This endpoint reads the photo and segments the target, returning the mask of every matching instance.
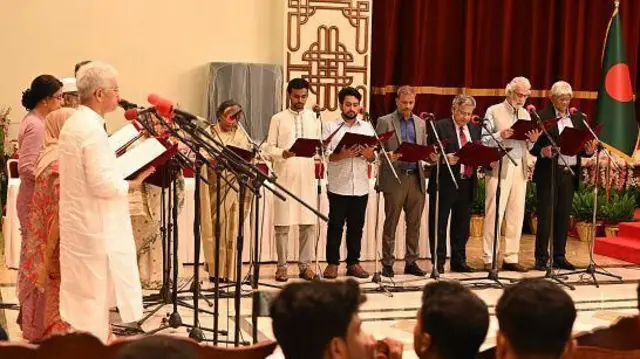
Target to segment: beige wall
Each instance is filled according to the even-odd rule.
[[[145,104],[148,93],[156,93],[179,103],[183,109],[202,115],[206,72],[206,64],[210,62],[244,62],[282,64],[284,40],[284,0],[23,0],[0,0],[0,107],[7,104],[13,108],[12,116],[11,137],[16,135],[18,124],[25,112],[20,103],[21,93],[36,75],[48,73],[61,77],[72,76],[75,63],[85,59],[102,60],[115,66],[120,73],[121,96],[132,102]],[[121,110],[108,117],[110,130],[119,127],[124,121]]]

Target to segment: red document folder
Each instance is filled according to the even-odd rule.
[[[570,127],[565,127],[562,132],[557,143],[561,154],[567,156],[575,156],[583,150],[586,143],[594,138],[590,131],[586,130],[577,129]],[[600,124],[593,129],[597,136],[602,131],[603,124]]]
[[[226,148],[240,157],[246,161],[249,162],[254,158],[254,155],[252,151],[235,146],[231,145],[226,145]]]
[[[317,152],[317,149],[321,147],[322,143],[319,139],[298,138],[289,150],[289,151],[294,153],[298,157],[305,157],[309,158],[314,156]]]
[[[415,162],[428,160],[429,156],[436,151],[436,145],[431,145],[425,146],[407,142],[403,142],[395,152],[402,155],[399,159],[400,161],[411,162]]]
[[[538,125],[535,121],[524,120],[520,119],[510,127],[514,130],[513,136],[508,139],[519,140],[524,140],[528,139],[526,133],[533,130],[538,129]]]
[[[499,148],[486,146],[478,141],[474,142],[469,142],[454,155],[459,158],[458,162],[467,166],[477,167],[489,165],[491,163],[497,161],[505,155]],[[507,152],[511,150],[511,148],[506,148]]]
[[[126,181],[135,178],[141,172],[150,167],[156,167],[156,172],[144,181],[155,185],[163,186],[164,180],[160,168],[177,153],[177,144],[170,144],[167,140],[160,138],[148,138],[138,145],[117,158],[116,163]]]
[[[377,140],[374,136],[370,136],[348,132],[342,138],[338,145],[334,150],[334,153],[339,153],[343,147],[347,148],[347,149],[357,145],[364,146],[369,146],[369,147],[377,145]]]

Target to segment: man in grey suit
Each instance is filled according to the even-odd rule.
[[[378,190],[384,194],[385,212],[385,218],[383,230],[382,259],[383,268],[381,274],[388,277],[394,277],[393,265],[395,258],[394,254],[396,229],[401,212],[404,210],[406,223],[406,241],[405,266],[404,273],[423,277],[426,273],[417,265],[420,223],[425,202],[425,177],[420,164],[415,162],[405,162],[400,159],[400,155],[392,152],[397,150],[402,142],[408,142],[426,146],[426,122],[412,113],[415,103],[416,90],[409,86],[402,86],[397,90],[396,104],[397,110],[378,119],[376,130],[378,134],[395,131],[394,135],[384,143],[385,150],[390,153],[390,158],[401,183],[398,182],[386,160],[382,158],[378,178]]]

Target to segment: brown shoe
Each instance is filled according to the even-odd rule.
[[[328,279],[336,279],[338,275],[338,267],[340,266],[333,264],[328,264],[323,273],[323,278]]]
[[[528,272],[527,268],[518,263],[511,263],[503,262],[502,269],[504,271],[512,271],[524,273],[524,272]]]
[[[288,281],[289,277],[288,278],[287,268],[285,267],[279,267],[276,272],[275,276],[275,280],[279,282],[284,282]]]
[[[309,267],[307,267],[305,268],[300,270],[299,277],[300,278],[308,281],[312,281],[313,280],[315,276],[315,272]]]
[[[360,264],[354,264],[347,267],[347,271],[346,275],[348,276],[352,276],[358,278],[368,278],[370,274],[365,270],[362,268]]]
[[[490,272],[492,268],[492,263],[485,263],[483,266],[483,270],[487,272]]]

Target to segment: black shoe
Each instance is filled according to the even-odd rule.
[[[413,263],[406,265],[404,270],[404,274],[407,274],[417,276],[425,276],[426,272],[420,268],[416,262],[413,262]],[[444,267],[443,270],[442,272],[444,272]]]
[[[534,266],[532,269],[532,270],[539,271],[546,271],[547,267],[547,262],[543,261],[536,261]]]
[[[383,265],[381,273],[381,275],[389,278],[393,278],[394,276],[394,271],[392,266],[390,265]]]
[[[576,270],[575,266],[568,261],[564,258],[555,258],[553,264],[553,268],[555,268],[567,270]]]
[[[465,262],[457,264],[451,264],[451,272],[468,273],[474,272],[477,270],[476,269],[470,266]]]

